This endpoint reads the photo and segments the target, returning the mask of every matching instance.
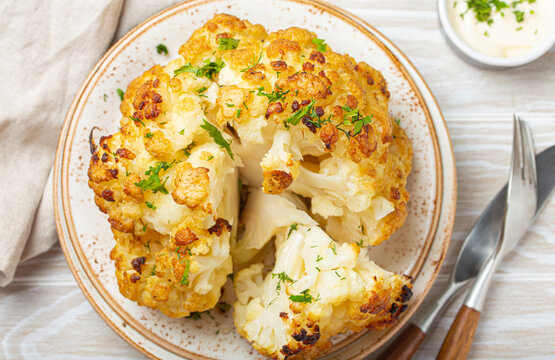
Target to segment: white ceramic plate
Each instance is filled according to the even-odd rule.
[[[365,61],[384,73],[391,94],[390,113],[401,122],[413,144],[415,156],[408,187],[410,194],[409,215],[405,224],[391,239],[371,251],[371,255],[378,264],[390,270],[410,274],[416,278],[409,310],[403,315],[398,325],[388,330],[337,337],[327,357],[331,359],[359,359],[373,351],[390,338],[414,312],[429,290],[438,272],[449,242],[454,221],[456,197],[456,180],[454,159],[451,144],[443,118],[432,94],[416,70],[399,50],[381,34],[358,18],[328,4],[306,0],[269,1],[241,0],[197,0],[183,3],[161,12],[136,27],[113,46],[93,69],[74,100],[63,126],[56,155],[54,197],[57,224],[60,241],[70,267],[84,293],[100,315],[119,335],[149,357],[167,359],[183,357],[191,359],[256,359],[263,358],[234,331],[231,314],[214,314],[214,319],[204,316],[202,320],[172,319],[155,310],[140,306],[120,295],[109,254],[114,242],[105,216],[99,212],[93,201],[93,194],[87,185],[87,169],[90,156],[88,136],[94,125],[100,129],[97,134],[114,133],[120,121],[119,98],[115,92],[118,87],[124,89],[129,82],[153,65],[176,57],[179,46],[187,40],[193,30],[201,26],[216,13],[225,12],[264,26],[271,31],[296,25],[317,32],[319,38],[324,38],[334,51],[351,54],[358,61]],[[158,43],[165,43],[170,51],[169,57],[157,54],[155,48]],[[226,296],[232,296],[232,291],[227,291]]]

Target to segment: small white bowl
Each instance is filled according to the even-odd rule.
[[[468,62],[476,66],[497,69],[512,68],[524,65],[536,60],[549,51],[555,44],[555,25],[553,28],[552,33],[545,37],[543,42],[528,52],[520,56],[512,57],[508,58],[489,56],[475,50],[460,38],[449,19],[447,7],[447,0],[438,0],[438,12],[440,22],[448,43],[455,51],[461,57]]]

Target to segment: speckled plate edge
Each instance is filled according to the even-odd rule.
[[[437,209],[432,226],[436,229],[430,233],[434,238],[428,251],[428,257],[423,259],[416,267],[419,271],[425,263],[429,263],[433,272],[427,276],[426,284],[419,284],[420,275],[414,286],[425,286],[421,296],[413,302],[407,313],[394,328],[384,331],[377,341],[365,347],[356,342],[349,347],[359,348],[350,359],[358,359],[364,357],[387,341],[410,317],[420,304],[431,287],[445,255],[453,227],[456,201],[456,170],[451,142],[442,115],[433,96],[423,79],[407,58],[388,40],[376,30],[359,18],[339,8],[320,1],[304,0],[291,0],[313,6],[349,23],[360,31],[366,32],[378,40],[402,71],[411,84],[427,116],[431,132],[436,135],[434,144],[436,157],[439,161],[437,168],[438,184]],[[105,61],[118,50],[123,42],[140,30],[144,31],[157,22],[164,18],[166,14],[180,7],[197,5],[208,1],[199,0],[187,2],[173,6],[155,15],[136,27],[123,37],[108,51],[91,72],[79,91],[68,112],[60,137],[56,154],[54,190],[54,198],[56,222],[61,244],[69,265],[79,285],[95,309],[108,324],[123,338],[146,355],[153,358],[180,358],[174,352],[197,359],[206,359],[206,357],[184,351],[164,342],[153,341],[132,326],[127,325],[118,313],[100,294],[89,277],[75,249],[67,239],[71,239],[67,216],[60,204],[65,204],[63,196],[62,165],[64,152],[67,142],[72,116],[79,106],[81,96]],[[344,351],[341,358],[347,355]]]

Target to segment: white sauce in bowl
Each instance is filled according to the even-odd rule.
[[[504,0],[509,7],[497,12],[494,6],[491,12],[489,25],[487,21],[479,22],[473,9],[467,10],[467,0],[447,0],[447,8],[449,19],[455,31],[464,42],[477,51],[485,55],[502,58],[507,58],[521,56],[529,52],[548,38],[555,32],[555,0],[537,0],[531,3],[527,1],[517,4],[515,8],[512,6],[513,0]],[[515,15],[515,11],[520,12]]]

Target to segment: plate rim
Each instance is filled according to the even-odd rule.
[[[419,72],[405,55],[386,37],[365,21],[337,6],[318,0],[287,0],[293,2],[305,4],[324,10],[332,16],[343,20],[374,40],[387,54],[410,84],[424,111],[429,130],[433,135],[434,160],[436,164],[436,191],[434,216],[421,258],[414,266],[417,277],[429,254],[432,245],[437,239],[439,226],[444,210],[445,182],[447,178],[444,167],[446,163],[452,166],[451,180],[452,194],[450,213],[452,218],[447,221],[440,257],[437,261],[437,265],[423,290],[422,294],[395,326],[389,329],[384,336],[352,359],[360,359],[379,348],[401,328],[421,305],[435,281],[449,245],[454,225],[454,214],[456,210],[457,179],[453,147],[444,118],[433,94]],[[53,193],[56,225],[61,246],[71,271],[85,296],[101,317],[117,334],[142,353],[153,358],[159,358],[131,339],[102,311],[89,292],[91,290],[98,292],[103,299],[122,320],[129,324],[147,340],[176,355],[186,356],[195,359],[207,360],[212,358],[190,352],[171,343],[148,330],[145,334],[124,317],[115,307],[120,308],[120,306],[109,303],[105,295],[98,288],[96,278],[92,277],[74,245],[75,235],[71,237],[72,229],[68,224],[68,219],[73,224],[70,210],[67,205],[67,184],[63,176],[67,171],[64,166],[70,153],[75,128],[71,126],[77,110],[85,105],[81,100],[93,80],[106,61],[110,60],[128,45],[125,41],[146,31],[151,27],[171,16],[186,9],[217,0],[189,0],[171,6],[153,15],[132,29],[111,46],[91,71],[76,94],[64,120],[57,147],[54,171]],[[79,262],[92,285],[93,289],[87,288],[81,278],[82,274],[78,271],[70,255],[69,244],[76,253]],[[443,136],[448,142],[448,149],[441,148],[437,125],[442,125],[444,132]],[[437,113],[435,117],[431,114],[428,102],[422,93],[424,91],[433,102],[432,106]],[[65,237],[63,225],[68,234],[69,242]],[[61,223],[60,208],[65,222]],[[399,57],[409,65],[401,63]],[[415,80],[419,80],[422,84],[418,85]],[[58,196],[62,201],[61,208]]]

